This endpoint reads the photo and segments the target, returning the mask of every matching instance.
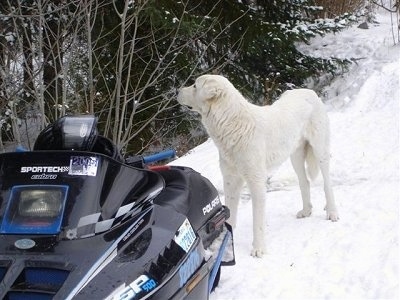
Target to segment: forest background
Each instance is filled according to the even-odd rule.
[[[311,0],[218,0],[214,1],[182,0],[1,0],[0,7],[0,152],[11,151],[18,145],[31,149],[38,134],[47,124],[66,114],[92,114],[97,115],[101,134],[110,138],[125,155],[153,152],[172,147],[181,155],[205,140],[207,136],[196,115],[183,110],[176,101],[177,90],[183,85],[192,83],[197,76],[205,73],[224,74],[251,101],[257,104],[270,104],[285,90],[297,87],[308,87],[319,91],[333,79],[345,72],[350,63],[362,63],[362,58],[340,57],[316,57],[302,53],[296,46],[315,36],[338,31],[357,21],[365,26],[374,21],[374,10],[379,5],[393,13],[393,43],[399,43],[399,0]]]

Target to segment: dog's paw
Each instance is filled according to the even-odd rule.
[[[299,211],[296,216],[298,218],[302,218],[309,217],[311,215],[312,211],[311,209],[304,209],[300,211]]]
[[[339,220],[339,216],[337,212],[338,211],[329,211],[331,212],[327,212],[327,219],[333,221],[331,222],[335,222]]]
[[[260,248],[253,248],[251,252],[251,256],[259,258],[262,258],[263,254],[265,254],[265,253],[264,249]]]

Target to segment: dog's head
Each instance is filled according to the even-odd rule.
[[[216,101],[223,96],[226,86],[229,82],[225,77],[218,75],[203,75],[198,77],[193,85],[186,87],[182,88],[179,93],[177,99],[179,103],[190,108],[190,109],[203,114],[208,112],[212,103],[212,102]]]

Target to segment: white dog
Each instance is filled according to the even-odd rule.
[[[296,214],[298,218],[311,216],[312,208],[310,200],[310,184],[307,174],[312,180],[316,177],[320,169],[323,177],[326,202],[327,219],[338,221],[338,215],[331,186],[329,174],[329,121],[323,104],[315,92],[308,89],[299,89],[287,91],[272,105],[260,107],[249,103],[242,95],[225,77],[217,75],[204,75],[197,78],[194,84],[188,87],[182,88],[178,96],[178,102],[201,114],[203,124],[219,150],[220,167],[223,176],[225,199],[225,204],[231,209],[231,216],[230,223],[235,227],[240,192],[244,182],[248,185],[252,198],[253,222],[253,256],[261,257],[264,252],[265,242],[265,214],[266,180],[267,172],[283,163],[289,156],[298,178],[303,202],[303,209]],[[307,173],[305,166],[307,161]]]

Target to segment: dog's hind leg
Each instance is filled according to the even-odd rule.
[[[326,207],[327,219],[333,221],[338,221],[339,218],[336,206],[330,179],[329,170],[329,156],[328,154],[325,158],[320,161],[320,167],[324,182],[324,189],[326,200]]]
[[[333,192],[330,179],[330,163],[329,142],[326,138],[324,143],[321,141],[325,140],[321,138],[319,143],[315,140],[310,140],[310,145],[315,157],[318,162],[320,168],[324,183],[324,191],[326,199],[326,205],[325,209],[327,214],[327,219],[333,221],[338,221],[339,218],[336,206]],[[321,135],[326,137],[330,132]]]
[[[312,212],[312,207],[310,199],[310,183],[307,177],[305,165],[306,153],[306,144],[304,143],[298,147],[294,153],[290,156],[292,165],[297,175],[299,182],[303,204],[303,209],[298,212],[296,216],[299,218],[309,217]]]

